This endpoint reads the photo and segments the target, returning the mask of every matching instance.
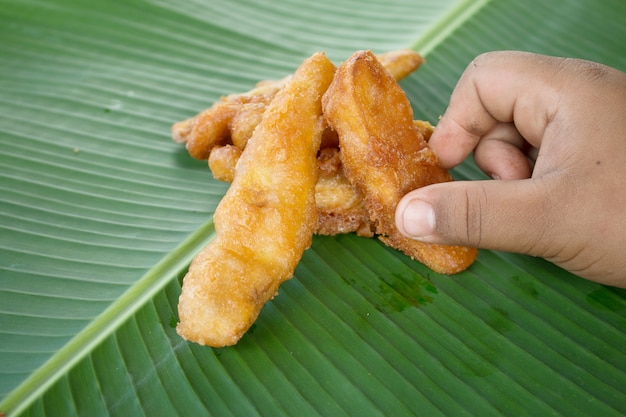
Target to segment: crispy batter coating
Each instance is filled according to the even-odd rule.
[[[302,63],[295,73],[272,101],[237,163],[233,182],[216,210],[214,217],[216,236],[209,245],[195,257],[184,280],[178,308],[180,321],[176,330],[183,338],[204,345],[217,347],[235,344],[254,322],[264,304],[274,296],[280,284],[291,277],[305,249],[309,247],[317,219],[314,197],[318,171],[316,155],[320,145],[323,123],[321,117],[321,97],[332,80],[335,68],[323,53],[317,53]]]
[[[253,131],[260,122],[266,109],[267,105],[264,103],[246,103],[248,104],[242,105],[240,109],[231,120],[230,129],[230,140],[234,146],[244,149],[248,140],[252,135]]]
[[[317,157],[319,172],[315,198],[318,212],[318,221],[314,234],[327,235],[334,235],[355,232],[358,236],[373,237],[373,229],[365,203],[363,194],[348,180],[344,173],[340,157],[339,142],[338,137],[335,131],[328,127],[323,130],[320,152]],[[238,146],[231,145],[215,146],[211,152],[208,163],[214,178],[227,182],[233,182],[235,167],[242,151]],[[435,128],[427,121],[414,120],[414,125],[427,142]]]
[[[429,142],[431,136],[434,131],[434,126],[433,126],[427,121],[418,120],[414,120],[413,122],[414,126],[422,136],[425,142]]]
[[[233,94],[223,97],[210,108],[187,120],[173,124],[172,131],[174,140],[185,143],[190,155],[198,159],[208,159],[209,166],[215,178],[227,182],[232,182],[236,163],[249,138],[262,118],[266,108],[275,95],[292,76],[288,76],[278,81],[259,81],[255,88],[245,93]],[[335,169],[321,173],[317,188],[319,217],[316,233],[330,235],[353,232],[363,236],[371,236],[371,231],[365,207],[360,193],[356,192],[344,175],[337,154]],[[404,78],[419,67],[425,61],[417,52],[406,49],[376,55],[384,66],[397,81]],[[320,149],[335,148],[332,152],[338,152],[339,141],[336,132],[330,128],[324,128]],[[332,166],[328,160],[320,160],[319,165]]]
[[[264,111],[266,107],[285,84],[292,77],[289,76],[277,81],[267,81],[259,83],[255,88],[247,92],[239,94],[233,94],[223,97],[211,107],[193,117],[183,121],[175,123],[172,127],[172,137],[176,142],[185,143],[190,156],[197,159],[207,159],[213,147],[231,143],[231,133],[233,118],[240,125],[236,127],[240,133],[239,141],[245,143],[249,137],[241,138],[246,126],[247,127],[254,122],[247,120],[238,120],[237,114],[241,112],[255,116],[254,120],[258,123],[259,119],[254,109],[259,107]],[[246,130],[251,134],[256,125],[251,129]]]
[[[226,144],[230,128],[229,127],[230,122],[237,112],[239,105],[235,103],[221,101],[215,104],[210,108],[189,119],[175,123],[172,127],[172,136],[175,141],[185,143],[187,150],[191,156],[197,159],[204,159],[208,158],[210,151],[213,147]]]
[[[207,159],[213,147],[233,144],[243,149],[248,139],[261,119],[264,111],[275,95],[291,79],[290,75],[278,80],[267,80],[258,82],[254,89],[243,93],[233,94],[223,97],[211,107],[193,117],[183,121],[175,123],[172,127],[172,136],[175,141],[185,143],[189,154],[196,159]],[[424,59],[414,51],[404,49],[380,54],[379,58],[387,70],[398,80],[402,79],[414,71],[423,63]],[[332,140],[332,131],[329,137],[325,135],[324,139]]]
[[[445,169],[440,167],[436,156],[431,150],[413,122],[412,108],[402,89],[370,51],[358,51],[339,67],[331,85],[323,98],[323,109],[326,120],[339,136],[342,159],[346,176],[365,196],[366,207],[382,241],[427,265],[436,272],[450,274],[462,271],[474,261],[478,251],[474,248],[427,244],[403,237],[395,226],[395,209],[401,197],[412,190],[429,184],[447,181],[452,179]]]
[[[208,161],[209,167],[215,179],[230,183],[234,180],[235,174],[235,167],[242,154],[242,148],[232,145],[216,146],[211,152]]]
[[[403,49],[401,50],[391,51],[377,55],[378,60],[393,77],[398,81],[399,81],[412,73],[424,62],[424,57],[409,49]]]
[[[320,149],[318,157],[319,176],[315,191],[315,197],[318,214],[318,219],[315,233],[322,235],[332,235],[355,232],[360,236],[373,237],[373,232],[364,200],[363,194],[355,187],[350,182],[343,172],[339,149],[334,147]]]

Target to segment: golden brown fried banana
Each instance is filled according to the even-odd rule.
[[[262,106],[263,111],[276,94],[291,77],[287,77],[281,80],[266,82],[245,93],[233,94],[223,97],[211,107],[193,117],[183,121],[175,123],[172,127],[172,136],[175,141],[185,143],[190,156],[199,159],[207,159],[213,147],[231,143],[231,137],[232,121],[242,109],[247,110],[254,107]],[[240,131],[242,125],[249,125],[251,121],[238,120]],[[242,139],[244,145],[248,138]]]
[[[186,143],[186,148],[190,156],[197,159],[207,159],[213,147],[218,146],[225,145],[228,141],[230,129],[230,122],[237,112],[240,106],[238,103],[226,102],[222,101],[217,103],[210,108],[189,119],[175,123],[172,127],[172,137],[176,142]]]
[[[323,109],[326,120],[338,134],[345,173],[350,180],[365,196],[366,207],[382,241],[427,265],[436,272],[450,274],[462,271],[474,261],[478,251],[474,248],[427,244],[403,237],[395,226],[395,209],[402,196],[414,189],[433,183],[448,181],[452,179],[445,169],[440,167],[437,156],[432,152],[414,124],[412,108],[402,89],[370,51],[358,51],[338,68],[333,81],[323,98]]]
[[[200,344],[217,347],[235,344],[255,321],[264,304],[274,296],[280,284],[291,277],[305,249],[310,246],[317,218],[314,196],[318,169],[315,157],[320,145],[323,124],[321,117],[321,97],[332,80],[335,68],[324,53],[317,53],[302,63],[293,76],[271,102],[237,164],[233,183],[220,203],[214,216],[216,235],[212,242],[195,257],[184,280],[178,308],[180,320],[176,330],[182,337]]]
[[[276,94],[290,79],[290,75],[279,80],[259,81],[254,89],[240,94],[233,94],[223,97],[210,108],[189,119],[176,123],[172,127],[172,136],[175,141],[185,143],[189,154],[196,159],[207,159],[213,147],[229,144],[233,144],[243,149],[248,139],[259,122],[267,106]],[[399,80],[417,69],[423,61],[422,57],[414,51],[405,49],[381,54],[379,56],[385,67],[391,74]],[[329,136],[325,135],[324,142],[328,139],[332,140],[332,131]]]
[[[407,49],[401,49],[403,50],[392,51],[377,55],[376,55],[379,61],[392,76],[398,81],[404,78],[413,72],[424,62],[424,58],[414,51]]]

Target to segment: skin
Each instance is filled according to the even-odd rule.
[[[478,56],[470,64],[460,79],[451,97],[449,106],[428,143],[447,169],[459,165],[472,151],[477,165],[495,180],[463,181],[431,185],[410,192],[399,203],[396,210],[396,226],[405,235],[424,242],[466,245],[543,257],[577,275],[604,284],[626,288],[626,74],[615,69],[588,61],[557,58],[521,52],[493,52]]]

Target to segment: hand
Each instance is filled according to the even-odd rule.
[[[470,64],[460,79],[451,97],[449,106],[428,143],[447,169],[458,165],[473,151],[476,164],[495,180],[455,182],[431,185],[411,192],[402,199],[396,210],[396,226],[405,235],[426,242],[465,245],[541,256],[578,275],[605,284],[626,287],[626,73],[589,61],[556,58],[522,52],[494,52],[479,56]]]

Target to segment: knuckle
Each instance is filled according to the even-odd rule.
[[[482,244],[482,235],[483,219],[486,196],[484,191],[479,191],[480,187],[466,186],[470,184],[454,183],[458,190],[450,189],[444,205],[440,209],[445,213],[441,223],[438,215],[437,227],[438,233],[442,235],[447,243],[478,247]],[[453,194],[457,196],[452,198]]]
[[[487,195],[482,187],[472,187],[465,192],[465,209],[466,229],[464,239],[469,245],[477,247],[481,246],[482,242],[482,231],[484,210],[487,205]]]

